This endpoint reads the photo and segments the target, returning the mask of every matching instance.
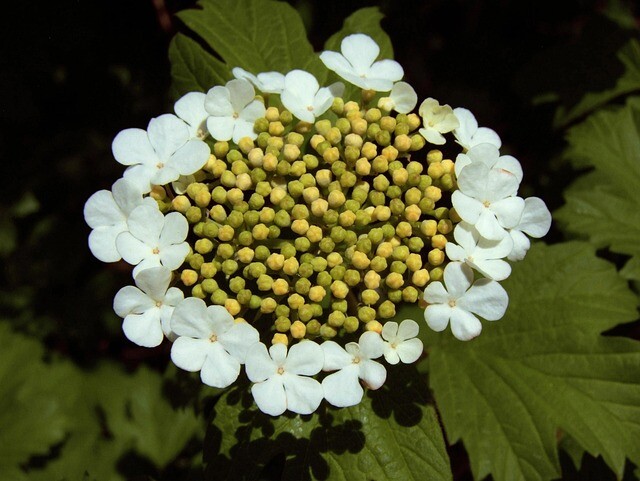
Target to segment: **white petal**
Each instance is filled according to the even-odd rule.
[[[396,350],[396,347],[392,347],[389,342],[385,342],[385,346],[383,355],[387,363],[394,365],[398,364],[400,362],[400,358]]]
[[[269,347],[269,354],[273,360],[276,364],[276,365],[281,367],[285,364],[287,357],[287,346],[281,343],[277,343]]]
[[[425,289],[424,294],[424,299],[427,303],[434,304],[439,304],[446,303],[450,300],[450,296],[446,290],[441,282],[438,281],[429,283]]]
[[[255,94],[254,88],[249,81],[242,79],[232,79],[224,86],[229,90],[230,96],[230,101],[233,108],[234,112],[240,113],[248,104],[254,100]]]
[[[90,249],[93,255],[99,260],[103,262],[115,262],[121,259],[121,255],[117,249],[116,240],[120,234],[127,229],[126,224],[122,222],[122,224],[109,227],[99,227],[95,229],[89,234],[88,243]]]
[[[136,189],[139,189],[141,193],[148,193],[151,189],[151,180],[156,174],[158,170],[155,163],[151,165],[145,164],[139,164],[128,167],[124,172],[123,177],[134,185]]]
[[[457,243],[468,253],[473,252],[477,245],[478,244],[479,236],[478,232],[472,224],[462,221],[455,226],[454,233],[454,238]]]
[[[397,112],[406,114],[412,111],[416,107],[418,98],[416,93],[412,86],[405,82],[396,82],[393,87],[390,93],[390,96],[396,106],[394,108]]]
[[[329,69],[337,72],[340,71],[347,71],[354,70],[352,66],[346,58],[341,54],[336,52],[330,51],[325,51],[320,54],[320,59],[325,65]]]
[[[227,141],[232,139],[235,123],[235,119],[232,117],[222,117],[224,116],[216,117],[212,116],[207,119],[207,129],[213,138],[220,141]]]
[[[147,295],[138,288],[133,286],[125,286],[118,291],[114,298],[113,305],[113,309],[118,316],[123,318],[131,313],[140,314],[148,310],[156,307],[155,302]]]
[[[362,399],[364,392],[360,384],[358,375],[359,371],[358,365],[350,363],[349,365],[323,379],[322,384],[325,399],[331,404],[337,407],[344,407],[353,406],[359,404]]]
[[[171,271],[165,267],[157,267],[140,272],[136,277],[135,280],[137,286],[148,295],[148,297],[155,301],[163,301],[172,277]]]
[[[331,106],[336,95],[332,92],[330,88],[325,87],[320,89],[315,96],[313,102],[313,114],[317,117],[325,113]]]
[[[167,246],[180,243],[186,239],[188,232],[188,222],[184,216],[177,212],[171,212],[164,217],[164,224],[159,235],[160,246]]]
[[[501,140],[497,133],[493,130],[489,128],[483,127],[479,127],[471,139],[470,147],[483,143],[489,143],[493,145],[499,149],[501,146]]]
[[[264,104],[258,100],[254,100],[244,107],[240,113],[239,118],[249,123],[253,126],[255,120],[265,115],[266,111]],[[258,135],[253,133],[253,127],[252,129],[252,135]]]
[[[547,234],[551,225],[551,215],[545,203],[539,198],[535,197],[531,197],[524,200],[525,204],[522,216],[517,226],[517,230],[522,231],[534,238],[540,238]]]
[[[416,338],[412,338],[405,341],[398,345],[396,349],[398,355],[403,363],[408,364],[415,362],[419,359],[423,352],[423,344],[421,340]]]
[[[112,143],[112,151],[115,159],[120,163],[128,166],[138,164],[142,164],[155,165],[158,161],[158,157],[149,139],[146,131],[138,128],[132,128],[121,131],[117,134]]]
[[[472,163],[472,161],[470,157],[465,154],[462,153],[457,155],[454,167],[456,177],[459,177],[461,172],[464,167]]]
[[[322,348],[316,343],[312,341],[301,341],[290,348],[288,352],[287,358],[283,366],[286,372],[303,375],[315,375],[322,369],[324,362],[324,356]]]
[[[163,167],[156,168],[153,174],[149,180],[151,185],[156,185],[163,186],[175,181],[180,177],[180,173],[170,164],[164,164]]]
[[[173,114],[164,114],[156,118],[150,120],[147,131],[149,139],[160,160],[165,161],[169,159],[173,153],[186,143],[190,136],[187,124]]]
[[[159,242],[160,234],[164,225],[165,219],[164,215],[155,207],[146,204],[142,204],[134,209],[131,213],[127,222],[131,235],[148,245],[155,245]]]
[[[100,190],[92,195],[86,202],[84,206],[84,215],[85,221],[90,227],[94,229],[101,226],[112,226],[126,222],[126,218],[115,201],[112,192],[105,190]]]
[[[387,321],[383,326],[381,334],[383,339],[387,341],[393,341],[396,339],[398,332],[398,323],[391,321]]]
[[[482,236],[490,240],[500,240],[508,234],[505,229],[499,223],[492,209],[484,208],[475,224],[475,227],[480,234]]]
[[[217,336],[220,336],[229,331],[234,325],[233,317],[224,306],[216,305],[208,306],[206,311],[211,327],[211,332]]]
[[[161,265],[159,255],[152,254],[142,259],[134,268],[132,274],[134,278],[142,271],[151,268],[158,267]]]
[[[240,364],[238,360],[225,351],[220,342],[210,343],[210,347],[201,370],[201,378],[204,384],[214,387],[221,388],[229,387],[238,377],[240,370]]]
[[[122,178],[114,183],[112,187],[113,198],[121,211],[126,216],[128,216],[132,210],[143,202],[142,195],[142,190],[138,188],[138,186],[126,179]]]
[[[489,177],[492,172],[483,162],[473,162],[462,170],[457,180],[460,192],[482,202],[489,200],[498,199],[498,196],[487,200]],[[493,179],[494,183],[510,174],[505,174],[502,176],[498,175]]]
[[[206,119],[209,115],[205,109],[204,105],[206,94],[201,92],[189,92],[180,98],[174,105],[174,109],[178,117],[185,121],[189,126],[189,133],[192,138],[197,137]]]
[[[480,144],[470,148],[466,155],[470,158],[472,162],[481,162],[489,168],[493,168],[498,161],[499,157],[499,150],[495,146],[491,144],[486,143],[484,144]]]
[[[167,164],[179,172],[180,175],[189,175],[193,174],[202,168],[208,160],[211,153],[209,146],[204,141],[196,139],[192,139],[175,152]]]
[[[461,190],[453,191],[452,197],[451,197],[453,206],[456,210],[456,211],[463,220],[471,224],[475,224],[478,220],[482,212],[486,210],[482,203],[476,199],[465,194]],[[466,170],[466,169],[462,173],[463,175]],[[470,164],[467,168],[472,166]]]
[[[317,380],[307,377],[294,375],[285,372],[282,378],[287,400],[287,409],[298,414],[310,414],[317,409],[324,396],[323,388]]]
[[[495,214],[496,217],[501,226],[505,228],[512,228],[516,226],[521,219],[525,205],[525,203],[523,199],[519,197],[510,197],[491,203],[490,208]]]
[[[123,332],[127,338],[136,344],[145,347],[155,347],[161,344],[164,338],[164,334],[161,327],[160,316],[160,310],[154,307],[141,314],[130,314],[125,317],[122,326]]]
[[[512,261],[518,261],[524,259],[525,256],[530,247],[530,242],[526,235],[519,231],[514,229],[510,231],[510,235],[513,241],[513,247],[512,251],[508,254],[508,259]]]
[[[257,76],[245,70],[240,67],[233,67],[232,72],[233,76],[237,79],[243,79],[248,81],[252,83],[259,88]]]
[[[460,124],[458,128],[454,130],[454,135],[460,144],[464,147],[468,149],[472,148],[471,139],[478,129],[478,124],[473,114],[468,109],[462,108],[454,108],[454,113],[458,119]]]
[[[451,262],[444,268],[444,282],[449,295],[455,299],[460,298],[470,287],[474,278],[472,270],[465,264],[458,262]]]
[[[230,92],[228,88],[221,86],[215,86],[207,92],[204,105],[205,109],[211,116],[225,118],[233,118],[234,110],[231,101]],[[211,129],[209,126],[209,120],[207,120],[207,126],[212,134]]]
[[[361,360],[359,364],[359,376],[365,383],[368,388],[372,390],[379,389],[385,382],[387,373],[383,365],[377,362],[370,360]]]
[[[425,310],[424,314],[426,322],[431,329],[437,332],[440,332],[447,328],[453,309],[447,304],[430,304]]]
[[[209,340],[205,339],[193,339],[189,337],[178,337],[172,345],[171,352],[171,358],[174,364],[182,369],[192,372],[200,371],[205,361],[209,348],[211,344]]]
[[[372,66],[367,74],[367,79],[369,82],[380,81],[389,82],[382,85],[375,85],[380,88],[374,88],[374,90],[381,91],[388,91],[392,89],[393,83],[398,81],[403,78],[404,72],[402,66],[394,60],[387,59],[375,62]]]
[[[264,93],[273,93],[280,94],[284,87],[284,80],[285,76],[279,72],[272,71],[268,72],[259,73],[257,77],[259,84],[258,88]]]
[[[261,382],[276,374],[278,366],[270,356],[265,345],[262,343],[256,343],[247,353],[245,360],[245,370],[248,378],[253,382]]]
[[[523,173],[521,165],[519,161],[515,158],[509,155],[504,155],[506,156],[501,156],[495,164],[493,168],[500,169],[504,170],[514,175],[519,183],[523,180]],[[486,144],[480,144],[483,145],[488,145]]]
[[[254,122],[250,122],[240,119],[235,122],[233,134],[233,141],[237,144],[242,138],[247,137],[251,138],[253,141],[258,135],[255,131],[254,126]]]
[[[419,335],[419,326],[414,320],[410,319],[406,319],[401,322],[398,331],[398,338],[402,341],[408,340],[415,337]]]
[[[433,128],[419,128],[419,133],[429,142],[436,145],[444,145],[446,142],[446,140],[442,134]]]
[[[334,341],[324,341],[321,345],[324,355],[323,371],[332,371],[341,369],[346,366],[352,364],[353,357],[345,351],[345,349]]]
[[[159,260],[164,266],[173,271],[177,269],[181,266],[189,252],[189,247],[188,243],[184,242],[180,244],[176,244],[161,248],[159,255]]]
[[[451,316],[451,329],[454,336],[455,337],[460,340],[466,341],[478,336],[482,330],[482,326],[479,320],[472,314],[460,308],[453,308]]]
[[[498,282],[487,279],[479,279],[474,284],[464,296],[457,301],[457,305],[461,308],[477,314],[489,321],[494,321],[502,318],[508,305],[508,294]]]
[[[231,355],[237,359],[241,364],[245,362],[247,354],[250,348],[259,342],[259,333],[255,328],[247,323],[234,323],[230,329],[224,333],[218,336],[219,341]]]
[[[118,252],[126,262],[132,265],[137,265],[146,257],[152,254],[152,249],[147,245],[135,237],[129,232],[121,232],[116,239],[116,247]]]
[[[486,180],[486,192],[485,190],[486,199],[493,202],[512,196],[516,194],[519,186],[519,182],[516,176],[513,174],[504,170],[491,169],[488,174]]]
[[[358,33],[347,36],[341,41],[341,51],[344,56],[350,63],[359,75],[367,74],[369,69],[380,53],[379,45],[370,37],[366,35]]]
[[[204,301],[200,299],[192,297],[188,297],[178,304],[174,310],[171,320],[171,330],[179,336],[204,339],[208,341],[212,333],[212,323],[207,312],[207,307]]]
[[[374,359],[378,358],[382,356],[384,351],[384,342],[381,337],[377,332],[373,331],[368,331],[363,333],[360,337],[358,342],[361,353],[368,359]]]
[[[488,278],[498,281],[508,278],[511,273],[511,267],[507,262],[500,259],[480,259],[469,263],[469,265],[479,271],[483,275]],[[508,235],[504,238],[510,238]]]
[[[268,379],[252,386],[251,391],[257,406],[263,412],[272,416],[279,416],[287,409],[287,398],[284,387],[282,383],[282,376],[274,375]]]
[[[487,239],[481,237],[478,239],[478,243],[473,255],[475,260],[480,259],[500,259],[506,257],[512,250],[513,242],[510,236],[505,236],[500,240],[496,241]]]

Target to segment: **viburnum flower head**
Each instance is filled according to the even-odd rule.
[[[426,288],[424,294],[424,300],[429,304],[425,310],[424,316],[429,327],[437,332],[443,331],[450,322],[453,335],[460,340],[469,340],[479,335],[482,329],[482,325],[476,314],[489,321],[494,321],[503,317],[508,304],[508,295],[504,289],[498,282],[485,278],[473,282],[474,277],[472,269],[465,264],[458,262],[450,262],[444,269],[444,282],[432,282]]]
[[[102,262],[116,262],[122,258],[116,247],[116,240],[119,234],[128,230],[127,220],[132,210],[144,203],[156,208],[156,201],[149,197],[143,199],[141,189],[135,184],[125,179],[119,179],[113,185],[111,191],[101,190],[93,194],[86,202],[84,208],[84,217],[86,222],[92,229],[89,238],[89,247],[94,256]]]
[[[181,290],[175,287],[169,287],[173,275],[170,270],[163,266],[141,270],[135,278],[136,286],[126,286],[119,290],[114,299],[113,306],[115,313],[124,319],[122,327],[127,338],[138,345],[145,347],[154,347],[160,345],[164,337],[173,338],[169,323],[175,306],[185,298]]]
[[[381,335],[384,340],[384,356],[386,361],[390,364],[394,365],[400,362],[407,364],[417,361],[423,351],[423,345],[421,340],[416,338],[419,332],[419,327],[417,323],[410,319],[405,319],[399,324],[392,321],[387,321],[383,326]]]
[[[165,185],[176,180],[182,175],[190,175],[201,169],[206,163],[210,155],[210,147],[201,140],[192,138],[188,125],[182,120],[171,114],[165,114],[151,120],[146,131],[138,128],[126,129],[117,134],[112,144],[113,155],[118,162],[129,167],[124,171],[124,178],[136,184],[144,194],[151,191],[152,185]]]
[[[141,205],[132,211],[127,222],[128,231],[121,233],[116,240],[117,250],[125,261],[136,266],[133,271],[134,279],[141,270],[162,265],[171,270],[176,270],[183,262],[189,251],[189,244],[185,242],[188,232],[188,222],[182,214],[175,212],[164,215],[158,210],[157,206]]]
[[[394,110],[400,113],[406,114],[412,111],[417,104],[418,97],[412,86],[405,82],[395,82],[388,97],[381,97],[378,102],[378,107],[388,111]]]
[[[452,110],[459,122],[459,126],[452,132],[457,141],[466,151],[482,143],[490,143],[498,149],[501,149],[501,140],[496,132],[489,128],[483,127],[478,127],[478,123],[474,115],[467,109],[461,107]]]
[[[512,156],[508,155],[501,156],[497,147],[489,143],[480,143],[471,148],[465,153],[457,154],[455,165],[455,171],[456,177],[459,177],[464,167],[473,163],[478,162],[485,164],[488,168],[502,170],[511,173],[516,177],[517,182],[515,189],[511,195],[515,195],[520,183],[523,178],[523,172],[520,162]]]
[[[450,106],[445,104],[441,106],[437,100],[432,98],[426,98],[419,107],[419,114],[422,118],[424,127],[419,130],[420,134],[429,142],[436,145],[442,145],[446,143],[446,140],[442,134],[450,132],[458,127],[459,123]]]
[[[256,403],[261,411],[272,416],[277,416],[287,410],[300,414],[310,414],[316,410],[323,398],[323,389],[319,382],[308,376],[314,376],[323,368],[324,356],[322,348],[315,341],[303,341],[293,345],[287,352],[287,346],[281,343],[273,344],[268,351],[265,345],[261,343],[255,344],[247,355],[245,368],[248,378],[254,383],[251,390]]]
[[[321,52],[320,58],[328,69],[335,71],[339,76],[351,83],[363,89],[385,92],[391,90],[394,83],[401,79],[405,73],[399,63],[390,59],[376,61],[381,49],[372,38],[360,33],[346,36],[341,43],[341,53],[330,51]]]
[[[361,401],[364,393],[360,380],[364,381],[368,388],[374,390],[380,388],[385,382],[387,373],[383,365],[373,360],[382,356],[384,349],[384,343],[378,333],[373,331],[367,331],[360,336],[358,343],[353,342],[347,343],[344,348],[334,341],[325,341],[321,346],[324,353],[323,371],[336,371],[323,379],[322,384],[324,395],[328,402],[337,407],[344,407],[356,405]]]
[[[498,169],[491,169],[481,162],[474,162],[464,167],[457,180],[459,189],[452,193],[452,204],[459,216],[465,221],[475,226],[480,235],[490,240],[501,240],[507,233],[506,229],[514,228],[519,221],[524,207],[524,199],[512,195],[516,192],[519,184],[516,176],[506,171]]]
[[[205,109],[210,115],[207,120],[207,127],[212,137],[219,141],[225,141],[232,140],[237,144],[242,137],[257,138],[257,134],[254,129],[254,124],[257,119],[264,116],[266,111],[264,104],[255,98],[255,89],[249,81],[242,79],[235,79],[230,81],[224,86],[216,86],[209,90],[205,99]]]
[[[513,241],[513,247],[507,258],[513,261],[523,260],[530,246],[530,242],[525,234],[535,238],[540,238],[547,234],[551,225],[551,215],[544,201],[536,197],[531,197],[524,200],[524,209],[520,220],[517,225],[509,230],[509,234]]]
[[[236,79],[243,79],[252,83],[257,89],[263,93],[269,93],[280,94],[284,87],[284,74],[274,71],[259,73],[255,75],[239,67],[236,67],[231,71]]]
[[[449,242],[444,246],[448,258],[453,261],[465,262],[471,267],[477,270],[486,277],[498,281],[506,279],[511,273],[511,265],[503,260],[512,251],[513,243],[511,236],[505,236],[499,240],[489,240],[482,237],[474,226],[463,221],[456,225],[454,232],[454,238],[457,243]]]
[[[209,115],[204,107],[204,103],[206,95],[201,92],[190,92],[181,97],[173,106],[177,116],[185,122],[188,126],[191,137],[194,138],[202,139],[207,135],[206,126],[206,120]]]
[[[297,118],[306,122],[312,123],[319,116],[326,112],[332,104],[335,97],[339,97],[343,95],[344,89],[344,85],[339,82],[335,83],[328,87],[320,88],[317,79],[311,74],[302,70],[293,70],[286,75],[284,79],[284,88],[281,95],[282,104]]]
[[[207,306],[203,300],[189,296],[175,308],[170,322],[171,329],[177,337],[171,349],[171,358],[175,365],[190,372],[200,371],[202,382],[212,387],[223,388],[232,384],[238,377],[241,365],[245,362],[248,350],[259,341],[258,331],[246,322],[236,323],[225,307],[217,305]]]

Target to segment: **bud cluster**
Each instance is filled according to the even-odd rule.
[[[225,307],[234,316],[256,324],[266,317],[273,325],[275,343],[319,336],[330,339],[340,333],[353,333],[362,328],[380,331],[383,320],[394,317],[399,302],[416,303],[430,280],[441,280],[445,258],[444,248],[457,220],[454,212],[438,203],[455,185],[454,163],[436,149],[425,154],[425,138],[417,132],[422,120],[415,114],[394,114],[375,108],[362,109],[358,103],[336,98],[331,107],[337,119],[294,123],[289,111],[270,106],[256,122],[257,139],[242,138],[238,145],[225,141],[214,142],[209,160],[183,194],[177,195],[158,187],[151,192],[163,212],[176,211],[185,215],[193,233],[191,249],[179,278],[191,295]]]

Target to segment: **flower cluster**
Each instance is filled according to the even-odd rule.
[[[379,357],[391,364],[416,362],[423,352],[416,320],[393,321],[402,303],[425,305],[425,324],[439,332],[451,324],[452,334],[463,341],[479,335],[482,325],[476,315],[492,321],[503,317],[509,299],[498,282],[510,275],[510,261],[523,258],[530,244],[527,236],[542,237],[550,227],[550,215],[541,199],[516,196],[523,172],[516,158],[498,153],[502,142],[494,131],[480,127],[468,109],[453,109],[429,97],[420,104],[413,88],[402,80],[403,68],[391,59],[378,60],[379,48],[369,36],[354,33],[343,40],[340,53],[325,51],[320,56],[326,67],[362,90],[358,99],[344,99],[345,86],[339,82],[322,88],[313,74],[303,71],[251,73],[234,67],[234,79],[205,93],[189,92],[175,103],[175,112],[151,120],[147,129],[125,129],[113,141],[113,157],[128,168],[110,191],[102,190],[90,197],[85,206],[85,220],[92,229],[88,244],[95,257],[107,263],[122,259],[133,266],[134,286],[123,287],[114,298],[114,311],[123,318],[124,335],[140,346],[153,347],[167,339],[172,342],[171,360],[182,369],[200,373],[203,383],[223,389],[236,381],[244,364],[258,408],[274,416],[289,410],[300,414],[312,413],[324,398],[337,408],[360,403],[366,389],[381,388],[388,374]],[[451,134],[463,151],[453,161],[435,147],[444,145]]]

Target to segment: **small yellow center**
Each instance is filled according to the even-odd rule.
[[[360,358],[356,356],[355,358],[354,356],[352,363],[355,364],[359,364],[360,362]]]
[[[487,208],[489,208],[491,204],[491,202],[487,200],[486,199],[483,203],[483,205]]]
[[[235,119],[239,118],[239,113],[235,112],[234,112],[232,116]]]
[[[278,367],[277,372],[280,376],[281,375],[284,373],[284,368],[282,367]]]
[[[160,308],[162,305],[163,304],[162,301],[158,301],[155,303],[156,307]]]
[[[313,106],[309,106],[308,105],[307,110],[311,112],[312,110],[313,112],[314,108]]]
[[[158,162],[156,166],[158,169],[162,169],[164,167],[164,163],[162,162]]]
[[[152,253],[156,255],[159,254],[160,250],[158,247],[155,247],[152,251]]]
[[[217,341],[217,336],[216,334],[212,334],[209,339],[209,341],[213,343]]]
[[[452,308],[456,306],[456,301],[455,299],[451,299],[448,303],[451,308],[452,306]]]

